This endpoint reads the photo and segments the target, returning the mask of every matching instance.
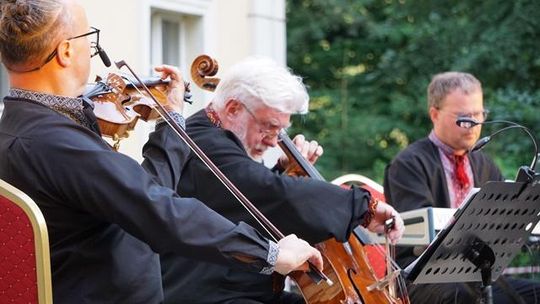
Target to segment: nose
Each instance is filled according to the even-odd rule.
[[[273,147],[277,146],[278,142],[278,136],[276,135],[272,135],[274,136],[267,136],[263,137],[263,138],[262,142],[266,145],[272,147]]]

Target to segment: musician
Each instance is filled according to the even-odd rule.
[[[73,0],[3,0],[0,5],[0,50],[2,62],[8,71],[11,90],[5,100],[5,109],[0,122],[0,178],[24,191],[37,203],[44,215],[48,227],[51,253],[53,297],[55,303],[161,303],[163,299],[158,253],[172,252],[198,259],[235,266],[249,271],[268,273],[275,269],[284,274],[298,267],[308,259],[320,267],[322,260],[318,251],[294,236],[285,237],[277,245],[267,240],[251,227],[243,223],[234,224],[214,212],[195,199],[178,197],[170,188],[177,183],[188,150],[166,125],[160,125],[152,135],[146,148],[146,166],[148,170],[160,170],[159,175],[150,175],[132,159],[114,151],[102,140],[90,104],[77,97],[83,93],[89,75],[91,53],[98,31],[89,27],[83,7]],[[170,80],[167,108],[181,122],[184,88],[182,77],[176,68],[161,66],[155,69]],[[167,187],[157,184],[158,179]]]
[[[434,76],[427,90],[429,116],[433,124],[433,128],[428,136],[413,143],[399,153],[387,167],[385,172],[384,189],[386,200],[400,212],[428,207],[457,208],[470,190],[474,187],[480,187],[488,181],[503,181],[501,172],[490,158],[482,152],[466,153],[479,140],[481,125],[469,129],[456,126],[456,119],[460,116],[467,116],[481,123],[486,119],[488,111],[484,108],[481,83],[471,74],[458,72],[446,72]],[[422,285],[413,285],[409,291],[412,303],[472,303],[481,296],[475,293],[479,290],[475,284],[424,284]],[[540,296],[540,289],[538,284],[527,281],[508,279],[509,283],[522,296],[526,303],[534,303]],[[404,267],[420,255],[423,249],[410,247],[398,251],[398,262]],[[512,291],[504,292],[500,283],[496,283],[493,290],[495,303],[513,303]],[[534,297],[535,289],[538,296]]]
[[[373,231],[382,231],[384,219],[396,217],[398,223],[390,233],[391,240],[399,238],[403,230],[402,222],[393,208],[385,204],[376,204],[368,192],[355,187],[347,190],[329,183],[302,177],[291,177],[281,174],[288,165],[287,157],[282,157],[272,171],[261,163],[263,152],[277,144],[279,131],[290,126],[290,114],[305,113],[308,109],[309,96],[300,78],[270,59],[262,58],[249,58],[235,65],[227,71],[218,86],[213,99],[205,108],[187,119],[187,132],[232,182],[280,229],[287,233],[295,233],[313,244],[332,238],[342,242],[347,240],[353,229],[361,224]],[[176,255],[161,255],[166,303],[303,303],[301,296],[280,292],[274,292],[272,278],[219,265],[182,258]],[[253,222],[248,213],[228,191],[204,166],[198,158],[191,154],[184,166],[178,190],[181,195],[197,197],[210,207],[234,222],[243,221]],[[323,151],[316,141],[306,141],[303,136],[297,136],[296,144],[307,160],[314,163]],[[197,288],[197,293],[188,292]]]

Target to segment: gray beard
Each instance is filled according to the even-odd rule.
[[[243,124],[241,120],[240,122],[238,119],[230,128],[231,133],[232,132],[238,137],[247,153],[250,158],[257,162],[262,163],[262,157],[254,156],[250,154],[250,150],[247,145],[246,139],[248,130],[247,129],[246,124]]]

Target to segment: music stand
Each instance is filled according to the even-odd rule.
[[[422,255],[406,269],[410,271],[407,278],[415,284],[438,283],[473,282],[482,281],[482,297],[485,303],[492,303],[491,283],[496,280],[519,251],[540,219],[540,207],[538,203],[540,196],[540,185],[538,175],[531,182],[488,182],[478,192],[469,194],[468,198],[456,212],[451,223],[439,233]]]

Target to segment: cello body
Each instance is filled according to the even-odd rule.
[[[315,247],[321,251],[324,261],[324,272],[335,284],[331,286],[324,286],[314,284],[312,280],[304,273],[295,272],[291,276],[296,282],[306,302],[312,304],[324,304],[345,303],[349,304],[358,303],[378,304],[397,303],[401,303],[392,300],[385,290],[372,289],[368,286],[373,286],[375,278],[371,266],[367,263],[368,259],[362,244],[355,236],[350,236],[348,243],[341,243],[333,239],[316,244]]]
[[[296,274],[292,275],[307,303],[337,303],[398,304],[402,304],[409,301],[393,296],[388,288],[389,283],[380,282],[371,266],[364,246],[353,232],[346,243],[341,243],[331,238],[314,246],[321,251],[325,263],[323,272],[335,283],[331,286],[323,286],[313,283],[306,274]],[[286,133],[282,131],[279,135],[279,145],[292,163],[286,171],[289,175],[298,176],[305,176],[319,180],[324,180],[321,174],[302,156]]]

